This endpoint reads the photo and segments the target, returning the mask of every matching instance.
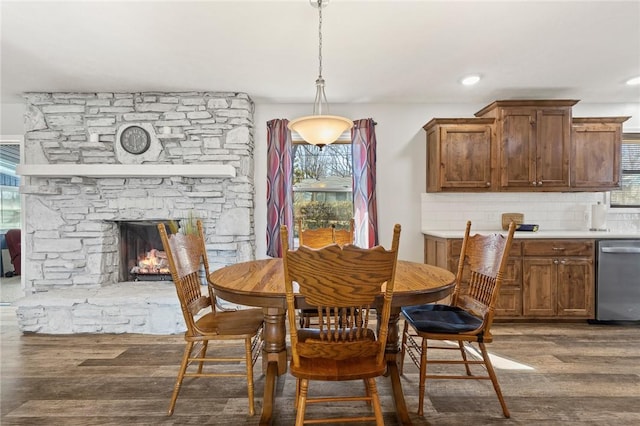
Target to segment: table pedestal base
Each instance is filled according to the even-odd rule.
[[[260,425],[270,425],[272,422],[275,403],[276,393],[277,378],[287,372],[286,329],[285,321],[286,317],[286,313],[283,309],[275,308],[263,308],[264,322],[264,345],[262,357],[262,370],[265,375],[265,380],[262,412],[260,421]]]

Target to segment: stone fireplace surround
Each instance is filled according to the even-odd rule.
[[[24,332],[51,333],[177,333],[185,330],[173,282],[119,282],[118,221],[184,219],[191,213],[202,219],[206,232],[207,250],[212,269],[253,258],[255,243],[253,220],[253,103],[246,94],[210,92],[166,93],[143,93],[32,93],[26,95],[25,163],[17,169],[22,178],[21,192],[25,199],[25,267],[23,273],[27,296],[16,302],[19,327]],[[118,135],[129,125],[140,125],[151,134],[151,146],[147,152],[133,157],[119,146]]]

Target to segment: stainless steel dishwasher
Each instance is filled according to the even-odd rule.
[[[596,321],[640,321],[640,240],[599,240],[598,247],[596,293]]]

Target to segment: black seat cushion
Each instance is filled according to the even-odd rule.
[[[442,333],[458,333],[476,330],[482,323],[482,319],[472,315],[460,308],[447,305],[435,304],[426,304],[428,305],[412,306],[402,308],[402,312],[406,319],[415,329],[421,332]]]

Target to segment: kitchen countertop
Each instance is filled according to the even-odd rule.
[[[572,230],[567,231],[559,230],[542,230],[535,232],[517,231],[513,234],[515,239],[555,239],[559,238],[590,239],[640,239],[640,233],[636,232],[606,231]],[[422,234],[442,238],[464,238],[464,230],[434,230],[422,229]],[[475,230],[471,228],[471,235],[476,234],[507,233],[503,230]]]

